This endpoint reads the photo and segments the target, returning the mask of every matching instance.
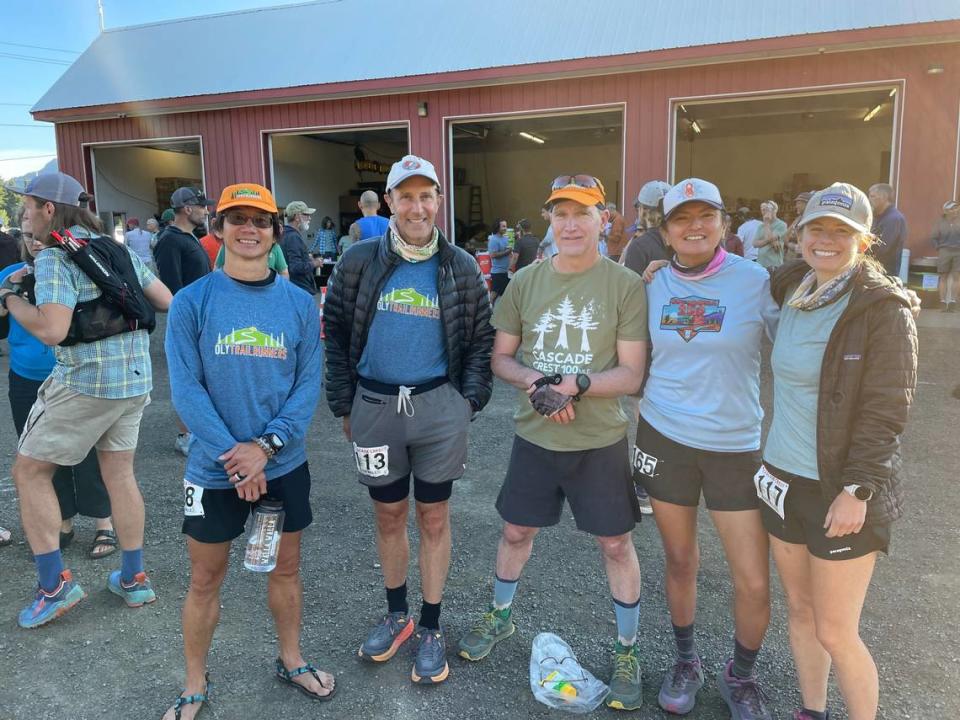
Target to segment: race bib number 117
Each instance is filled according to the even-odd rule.
[[[754,477],[754,482],[758,497],[774,511],[780,518],[784,520],[784,505],[786,496],[790,485],[773,475],[762,465]]]

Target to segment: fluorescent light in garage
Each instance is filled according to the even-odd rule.
[[[528,140],[541,145],[545,143],[545,139],[535,135],[528,133],[524,131],[519,131],[518,135]]]

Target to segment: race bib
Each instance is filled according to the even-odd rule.
[[[389,447],[388,445],[367,448],[363,448],[354,443],[355,458],[358,472],[369,477],[378,477],[388,475],[389,469]]]
[[[204,488],[193,484],[184,478],[184,517],[204,517],[204,511],[202,503],[202,499]]]
[[[651,477],[655,477],[655,473],[659,460],[655,457],[644,452],[635,446],[633,456],[633,466],[635,471],[641,474]]]
[[[758,497],[774,511],[780,518],[784,520],[784,503],[789,488],[788,484],[769,473],[765,466],[762,465],[754,477],[754,482]]]

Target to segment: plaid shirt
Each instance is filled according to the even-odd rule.
[[[144,329],[120,334],[90,343],[81,343],[68,347],[56,346],[55,351],[56,363],[50,378],[82,394],[107,399],[123,399],[145,394],[152,390],[152,371],[149,350],[149,335]],[[80,302],[92,300],[101,294],[99,288],[60,249],[48,248],[38,254],[35,263],[37,305],[58,304],[73,308]],[[156,279],[155,275],[146,267],[135,253],[127,249],[142,287],[146,287]],[[77,237],[92,237],[91,233],[74,226],[70,231]]]

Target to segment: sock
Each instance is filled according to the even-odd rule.
[[[811,720],[829,720],[829,714],[828,710],[821,711],[817,711],[802,707],[802,713],[807,716]]]
[[[748,678],[752,676],[759,649],[751,650],[743,646],[735,638],[735,649],[732,673],[735,677],[743,679]]]
[[[134,550],[122,550],[121,571],[121,581],[128,584],[133,582],[135,575],[143,571],[143,558],[142,547]]]
[[[60,581],[60,575],[64,569],[62,559],[61,551],[58,549],[51,552],[34,556],[37,569],[40,587],[47,592],[55,591]]]
[[[386,588],[386,592],[388,605],[388,612],[392,613],[396,612],[400,612],[407,615],[409,611],[407,600],[407,585],[405,583],[400,586],[395,588]]]
[[[630,646],[635,643],[639,624],[639,606],[640,600],[639,596],[635,602],[627,604],[620,601],[615,598],[613,599],[616,618],[616,622],[619,642],[625,646]]]
[[[698,657],[695,645],[694,628],[694,622],[686,626],[682,626],[672,625],[677,649],[678,656],[681,660],[692,661]]]
[[[495,609],[500,610],[508,609],[511,606],[518,584],[519,579],[510,581],[501,579],[499,576],[495,576],[494,595],[493,605]]]
[[[429,603],[425,601],[422,604],[419,625],[425,628],[433,630],[439,630],[439,619],[441,608],[441,603]]]

